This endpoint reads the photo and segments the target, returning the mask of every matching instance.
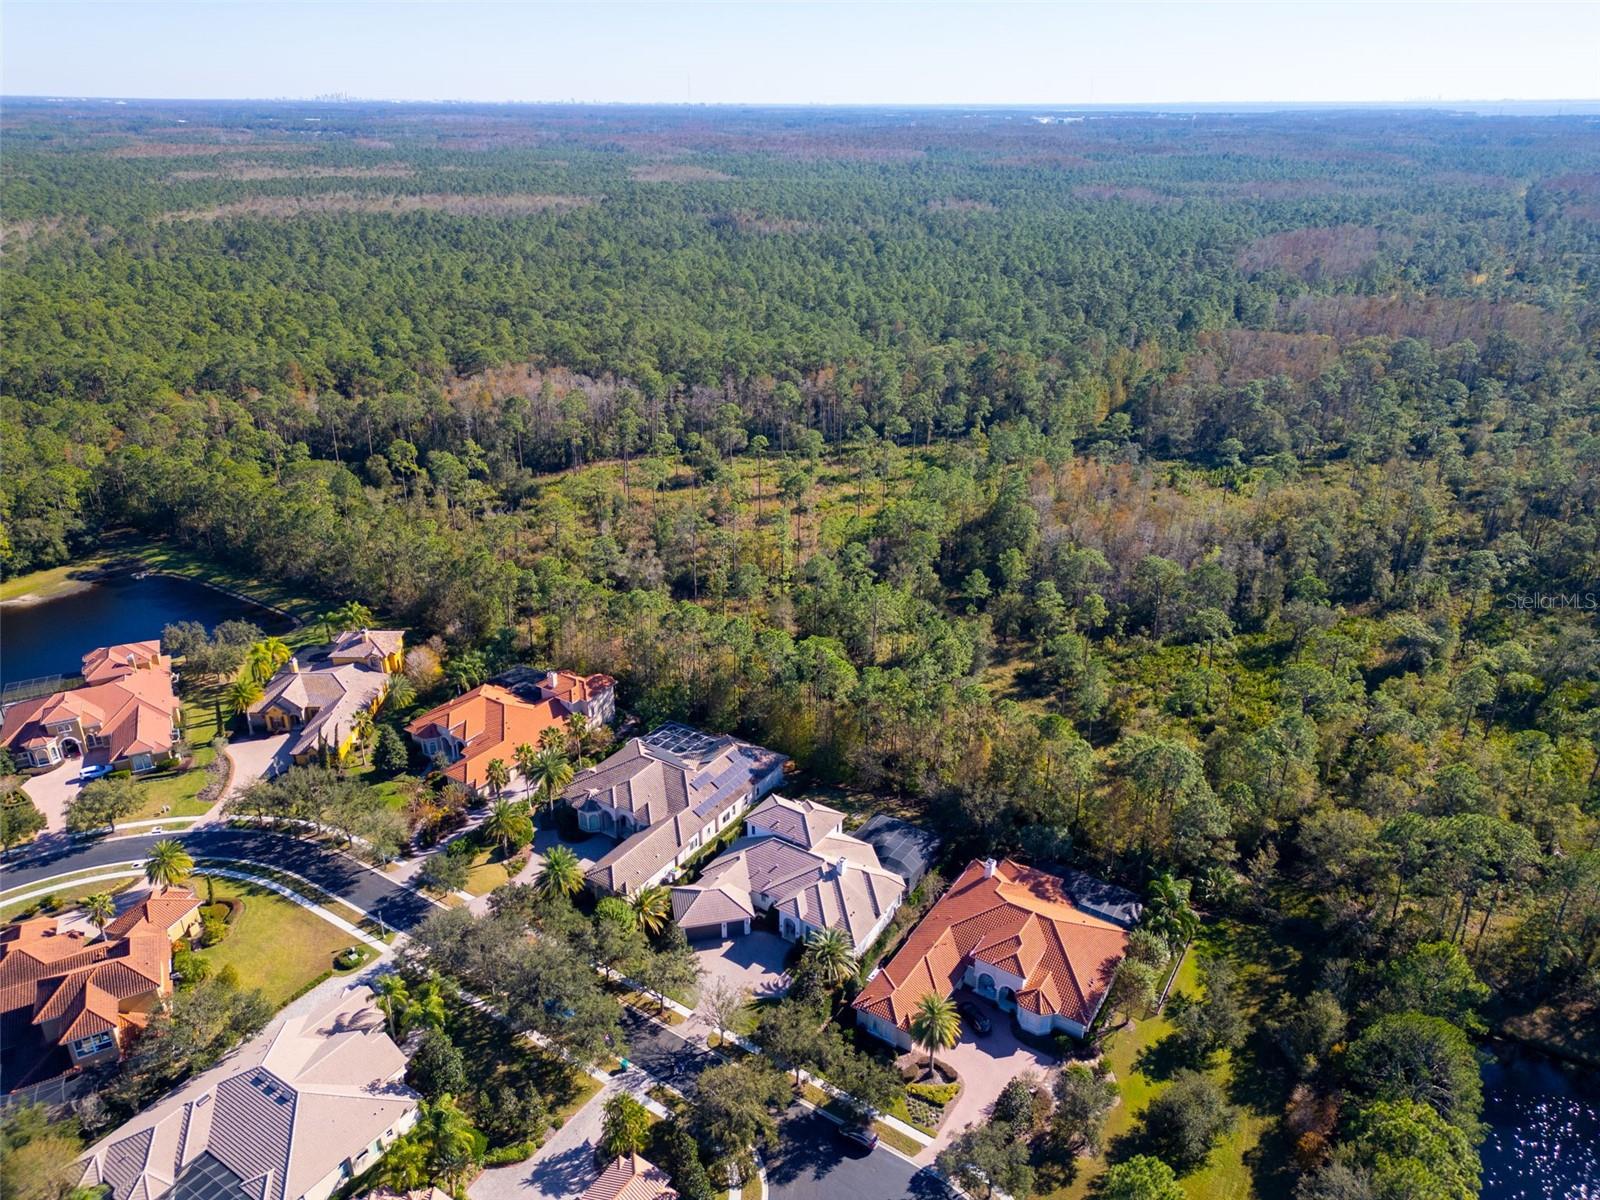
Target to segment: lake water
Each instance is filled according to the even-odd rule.
[[[1486,1138],[1481,1148],[1483,1172],[1482,1200],[1600,1200],[1600,1079],[1532,1055],[1516,1054],[1505,1062],[1492,1062],[1484,1069]]]
[[[76,675],[81,669],[81,657],[95,647],[158,638],[165,625],[184,620],[200,621],[209,630],[225,620],[249,620],[268,632],[284,632],[291,623],[269,611],[188,579],[154,576],[137,579],[128,574],[96,583],[83,590],[28,606],[0,607],[0,685],[50,675]]]

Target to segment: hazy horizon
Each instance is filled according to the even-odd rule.
[[[307,100],[337,94],[377,102],[865,107],[1152,107],[1467,106],[1581,104],[1596,99],[1595,62],[1600,61],[1600,5],[1478,3],[1398,4],[1057,4],[977,3],[569,4],[301,2],[204,3],[11,0],[0,13],[4,74],[0,89],[7,97],[180,100]]]

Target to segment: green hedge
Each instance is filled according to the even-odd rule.
[[[960,1089],[960,1085],[956,1083],[943,1084],[911,1083],[906,1086],[907,1094],[941,1109],[947,1106],[954,1100]]]

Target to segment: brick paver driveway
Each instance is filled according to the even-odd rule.
[[[790,944],[776,934],[762,930],[753,930],[750,934],[736,936],[724,941],[698,941],[692,944],[696,958],[702,969],[702,993],[715,980],[720,979],[749,990],[754,999],[782,995],[790,984],[783,967],[791,949]]]

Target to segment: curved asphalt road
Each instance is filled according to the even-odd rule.
[[[153,833],[86,841],[61,837],[9,862],[0,873],[0,887],[8,890],[34,883],[45,883],[54,876],[147,857],[151,846],[164,838],[179,839],[194,858],[250,860],[302,876],[321,889],[382,920],[393,929],[410,930],[437,907],[425,898],[340,854],[291,836],[265,831],[223,828],[202,828],[187,832]]]

